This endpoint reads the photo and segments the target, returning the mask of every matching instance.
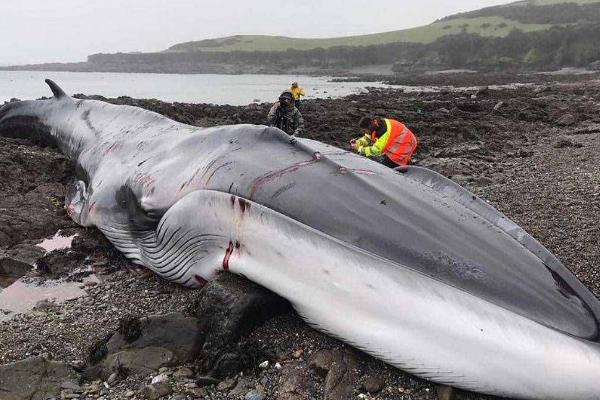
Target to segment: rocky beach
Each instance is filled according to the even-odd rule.
[[[64,212],[65,191],[75,171],[59,151],[16,131],[11,137],[0,137],[0,289],[0,340],[0,399],[197,399],[367,399],[396,400],[450,398],[446,389],[404,373],[306,325],[283,299],[243,279],[224,273],[200,290],[191,290],[162,280],[150,272],[127,261],[96,229],[77,226]],[[475,74],[462,74],[454,80],[438,76],[428,81],[433,85],[460,84],[433,90],[376,89],[339,99],[304,100],[302,107],[307,137],[349,150],[349,139],[358,135],[356,124],[365,113],[403,120],[421,140],[413,163],[439,172],[475,193],[516,222],[556,255],[596,296],[600,296],[600,108],[600,82],[594,76],[553,79],[551,75],[522,84],[518,76],[483,78]],[[142,107],[184,123],[204,127],[238,123],[264,124],[270,103],[242,106],[172,103],[123,97],[107,99],[87,93],[74,96]],[[39,300],[28,309],[24,304],[29,292],[41,287],[53,292],[49,300]],[[56,235],[73,241],[65,248],[47,251],[37,245]],[[456,391],[456,399],[492,399],[485,395]],[[24,309],[18,312],[6,306],[11,299]],[[427,78],[415,77],[412,82],[426,85]],[[500,83],[507,86],[479,86]]]

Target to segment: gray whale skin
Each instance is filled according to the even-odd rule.
[[[435,382],[495,395],[527,399],[600,399],[599,301],[551,253],[518,226],[468,191],[430,170],[413,166],[398,172],[343,150],[309,139],[293,139],[273,127],[243,125],[202,128],[179,123],[143,109],[69,97],[53,81],[46,80],[55,95],[52,99],[9,103],[0,109],[0,136],[25,136],[56,145],[75,164],[78,176],[67,198],[67,212],[78,224],[97,227],[129,260],[148,267],[163,278],[189,286],[199,286],[223,269],[244,276],[288,299],[307,323],[401,369]]]

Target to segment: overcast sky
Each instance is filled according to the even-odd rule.
[[[419,0],[415,1],[397,0],[297,0],[3,0],[0,15],[0,65],[11,65],[28,63],[85,61],[88,54],[140,51],[159,51],[181,42],[239,34],[263,34],[299,37],[334,37],[397,30],[426,24],[446,15],[511,2],[507,0]]]

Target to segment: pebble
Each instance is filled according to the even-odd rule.
[[[182,367],[178,369],[173,373],[173,377],[176,378],[182,379],[183,378],[190,378],[194,376],[194,373],[190,368],[186,367]]]
[[[266,369],[269,365],[269,361],[264,361],[259,364],[259,368],[264,369]]]
[[[228,390],[234,387],[236,383],[236,380],[229,378],[221,382],[217,385],[217,390],[221,391]]]
[[[368,393],[376,393],[382,390],[384,386],[384,384],[383,380],[377,377],[371,376],[369,376],[364,379],[362,386]]]
[[[255,390],[250,390],[252,391],[247,392],[244,398],[246,400],[264,400],[265,398],[264,394],[261,393]]]
[[[206,398],[208,395],[208,391],[204,388],[194,388],[187,390],[187,392],[197,397],[202,398]]]
[[[297,350],[292,353],[293,358],[297,359],[301,357],[303,353],[303,350],[301,349],[299,350]]]
[[[108,378],[106,381],[109,385],[113,383],[117,380],[118,376],[118,374],[117,372],[113,372]]]
[[[201,377],[197,377],[196,382],[197,385],[201,387],[208,386],[220,383],[217,379],[207,376],[199,376]]]
[[[168,375],[163,373],[152,378],[151,382],[152,384],[157,383],[164,382],[168,380]]]
[[[153,400],[157,400],[161,397],[168,395],[172,393],[172,389],[169,385],[164,382],[158,382],[147,386],[142,389],[142,394],[146,399]]]

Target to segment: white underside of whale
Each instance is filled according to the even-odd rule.
[[[289,300],[301,316],[311,325],[395,366],[425,379],[474,391],[524,399],[581,400],[600,399],[600,346],[562,333],[425,275],[335,239],[265,207],[226,193],[202,190],[187,195],[167,211],[156,232],[150,232],[140,241],[130,238],[125,241],[136,245],[120,248],[124,252],[137,251],[135,258],[158,273],[182,283],[194,281],[196,275],[208,280],[224,268],[258,283]],[[162,271],[162,265],[172,265],[174,256],[180,257],[175,270]],[[102,231],[118,245],[116,231]]]

